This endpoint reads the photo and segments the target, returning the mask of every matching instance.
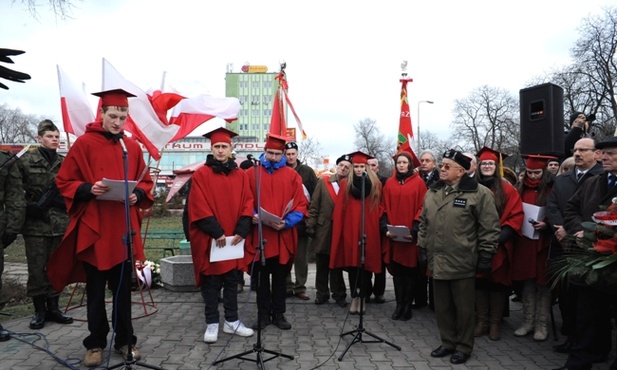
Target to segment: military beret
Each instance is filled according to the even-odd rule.
[[[471,162],[470,164],[470,159],[461,152],[454,149],[451,149],[443,153],[443,158],[447,158],[452,160],[458,164],[466,170],[470,169]]]
[[[294,142],[289,142],[285,144],[285,148],[286,150],[289,149],[294,149],[298,150],[298,145]]]
[[[341,161],[347,161],[347,162],[351,163],[351,156],[348,154],[344,154],[336,160],[336,164],[338,165]]]

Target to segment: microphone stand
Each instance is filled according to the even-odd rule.
[[[133,237],[134,233],[132,229],[130,213],[129,194],[128,165],[128,152],[122,137],[118,139],[121,146],[123,154],[124,184],[124,207],[126,232],[123,238],[123,243],[127,252],[127,256],[121,271],[119,285],[124,288],[128,295],[128,310],[127,319],[130,324],[132,320],[131,303],[131,283],[129,278],[132,274],[134,267],[133,244]],[[108,367],[108,369],[113,369],[121,367],[124,369],[134,369],[133,365],[143,366],[143,367],[156,370],[165,370],[156,366],[140,362],[134,359],[133,355],[132,346],[133,332],[127,331],[126,345],[128,350],[127,357],[124,362]]]
[[[256,342],[251,349],[229,357],[213,362],[212,365],[216,365],[223,362],[233,359],[240,359],[257,363],[257,368],[261,370],[265,370],[265,362],[266,362],[278,357],[284,357],[291,360],[295,357],[279,352],[265,349],[262,343],[262,330],[260,321],[262,314],[259,302],[261,283],[261,275],[266,266],[265,251],[265,245],[268,241],[263,238],[263,229],[261,216],[257,224],[258,232],[258,243],[257,250],[259,254],[260,262],[261,267],[257,269],[257,289],[256,293],[257,307],[257,329]],[[257,198],[257,202],[258,216],[261,212],[260,187],[261,172],[260,171],[260,163],[258,159],[252,159],[255,163],[253,168],[254,170],[255,183]],[[256,358],[244,357],[252,353],[256,353]],[[263,353],[271,354],[272,357],[265,359]]]
[[[364,294],[365,274],[365,260],[366,242],[365,219],[365,187],[367,174],[365,170],[362,175],[361,188],[361,236],[359,242],[358,242],[360,250],[360,267],[358,271],[360,275],[360,279],[356,279],[356,283],[360,285],[360,294],[359,321],[356,329],[343,333],[339,336],[354,335],[351,341],[342,353],[338,358],[340,362],[351,347],[351,346],[357,343],[385,343],[400,351],[401,347],[378,336],[366,330],[363,325],[363,321],[365,300]],[[363,339],[363,333],[373,338],[372,340],[367,340]],[[357,287],[353,287],[353,289],[357,289]]]

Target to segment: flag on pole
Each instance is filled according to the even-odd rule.
[[[405,151],[411,154],[414,168],[420,166],[420,162],[418,159],[411,146],[411,142],[413,138],[413,132],[407,93],[407,83],[413,81],[411,78],[404,77],[399,80],[402,83],[400,96],[401,105],[398,138],[397,143],[397,152]]]
[[[280,72],[275,78],[278,82],[278,88],[274,97],[271,120],[269,132],[276,135],[285,136],[287,135],[287,128],[286,111],[285,106],[289,107],[294,117],[303,140],[307,138],[307,136],[304,130],[301,122],[288,96],[288,84],[286,79],[285,64],[282,64]]]
[[[103,90],[121,88],[137,96],[129,99],[129,116],[125,125],[125,130],[131,133],[135,139],[141,142],[155,160],[159,160],[161,156],[160,152],[170,142],[184,138],[200,125],[216,116],[231,122],[236,119],[241,106],[237,98],[217,98],[206,95],[200,95],[189,99],[177,93],[165,93],[156,91],[149,95],[132,83],[127,80],[107,61],[103,58]],[[171,119],[167,119],[168,110],[173,108]]]
[[[83,87],[81,87],[68,77],[58,64],[57,67],[58,79],[60,95],[62,116],[64,131],[80,137],[85,131],[85,127],[88,123],[93,122],[95,118],[91,107],[88,100],[88,96]]]

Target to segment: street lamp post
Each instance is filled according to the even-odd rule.
[[[418,155],[421,149],[420,146],[420,104],[423,103],[433,104],[435,102],[427,100],[421,100],[423,101],[418,101],[417,106],[417,145]]]

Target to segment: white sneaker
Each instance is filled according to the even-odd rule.
[[[253,336],[254,332],[252,329],[245,327],[243,323],[239,320],[238,320],[234,322],[229,322],[225,320],[224,329],[223,328],[224,333],[233,334],[240,335],[238,336],[244,337],[248,337]]]
[[[208,324],[206,330],[204,334],[204,342],[207,343],[214,343],[216,342],[218,338],[219,324]]]

